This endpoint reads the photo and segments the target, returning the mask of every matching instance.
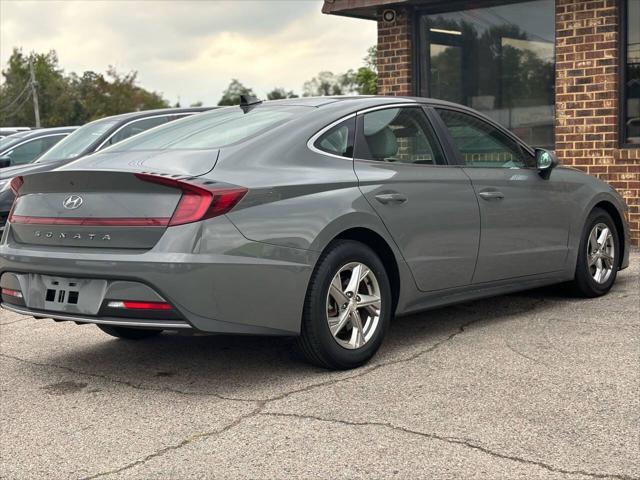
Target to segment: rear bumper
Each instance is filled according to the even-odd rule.
[[[67,248],[20,245],[12,241],[10,227],[0,246],[0,282],[13,276],[4,273],[21,274],[33,273],[71,278],[106,280],[109,285],[122,282],[133,282],[147,286],[172,305],[187,325],[173,328],[189,328],[199,332],[214,333],[276,335],[294,335],[299,333],[303,304],[308,282],[318,254],[309,251],[249,241],[224,217],[218,217],[202,224],[192,224],[169,228],[155,247],[148,251],[117,251],[99,248]],[[121,322],[126,320],[67,312],[33,309],[27,297],[25,306],[2,305],[22,314],[88,323]]]
[[[140,319],[106,318],[75,315],[56,313],[43,311],[33,310],[3,302],[0,306],[5,309],[14,313],[31,316],[38,318],[49,318],[59,321],[72,321],[78,323],[85,323],[98,324],[136,328],[145,328],[175,330],[192,330],[193,328],[188,322],[179,320],[150,320]]]

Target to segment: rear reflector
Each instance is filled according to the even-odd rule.
[[[138,310],[171,310],[171,306],[165,302],[151,302],[129,301],[109,301],[106,307],[112,308]]]
[[[23,298],[23,296],[21,292],[16,290],[4,288],[2,288],[0,292],[4,295],[11,296],[17,298]]]
[[[181,180],[143,173],[137,173],[136,177],[144,181],[164,185],[182,190],[182,196],[167,226],[173,226],[191,223],[222,215],[230,211],[244,196],[249,189],[242,187],[227,185],[212,185],[196,184]]]
[[[169,223],[170,219],[165,217],[115,218],[72,217],[67,218],[61,217],[39,217],[16,215],[11,214],[9,222],[16,224],[47,225],[85,226],[143,226],[154,227],[152,226],[166,227]]]
[[[19,191],[22,186],[24,182],[22,177],[21,176],[17,176],[12,179],[10,183],[10,187],[13,192],[16,196],[19,194]]]

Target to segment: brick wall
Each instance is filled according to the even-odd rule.
[[[396,8],[396,20],[392,22],[385,22],[382,18],[382,11],[379,12],[378,21],[378,93],[382,95],[413,95],[411,82],[412,70],[411,50],[412,26],[410,13],[404,9]]]
[[[608,182],[622,194],[630,208],[629,222],[632,232],[632,240],[636,245],[640,245],[640,149],[619,149],[618,126],[619,118],[618,49],[619,27],[617,2],[613,0],[556,0],[556,151],[561,162],[577,167]]]

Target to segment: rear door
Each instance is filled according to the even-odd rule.
[[[557,271],[563,268],[567,253],[569,209],[564,183],[552,174],[549,179],[543,179],[535,167],[535,158],[507,132],[470,112],[449,108],[435,109],[450,135],[449,140],[457,150],[458,162],[464,165],[464,171],[472,181],[481,211],[482,232],[477,266],[473,282],[478,283]]]
[[[471,282],[479,244],[480,222],[477,201],[470,181],[460,167],[448,165],[446,155],[422,107],[415,105],[372,109],[358,114],[354,166],[359,182],[360,189],[386,225],[412,271],[418,288],[424,292],[466,285]]]

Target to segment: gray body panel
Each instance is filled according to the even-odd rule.
[[[215,152],[210,169],[179,170],[185,165],[206,165],[188,159],[204,154],[178,150],[164,155],[174,167],[160,160],[154,167],[176,175],[198,176],[198,180],[246,186],[250,191],[230,213],[200,222],[161,229],[154,239],[142,238],[148,231],[124,232],[133,245],[76,246],[71,240],[35,241],[25,225],[10,225],[5,230],[0,247],[0,272],[105,280],[107,293],[126,282],[119,292],[148,299],[141,285],[172,304],[190,326],[205,333],[298,334],[307,286],[320,255],[335,238],[351,231],[366,232],[385,241],[397,266],[398,282],[397,314],[569,280],[573,277],[580,238],[586,217],[596,204],[607,201],[622,216],[625,206],[619,195],[605,183],[570,168],[557,168],[546,181],[535,170],[517,169],[495,172],[469,171],[457,165],[432,167],[391,165],[326,155],[310,149],[306,142],[322,128],[348,115],[376,105],[414,102],[418,99],[359,97],[348,99],[292,99],[281,104],[308,106],[308,111],[292,121]],[[110,212],[109,216],[153,215],[145,201],[132,202],[143,191],[158,202],[153,212],[164,215],[176,199],[156,185],[143,186],[129,173],[108,173],[114,166],[105,156],[118,154],[106,152],[71,163],[59,171],[25,178],[26,194],[16,203],[16,210],[29,215],[39,209],[33,199],[49,190],[56,203],[67,193],[103,191],[109,202],[89,213]],[[374,204],[377,192],[404,189],[410,200],[402,205],[386,206]],[[481,203],[475,193],[485,188],[502,188],[506,200],[499,205]],[[116,169],[130,172],[148,170],[122,156]],[[621,267],[628,265],[629,234],[624,226],[626,253]],[[1,275],[2,287],[11,288],[11,275]],[[113,203],[125,200],[131,211],[118,210]],[[71,215],[51,206],[52,215]],[[63,188],[63,183],[75,179],[76,185]],[[533,257],[542,251],[544,263]]]

